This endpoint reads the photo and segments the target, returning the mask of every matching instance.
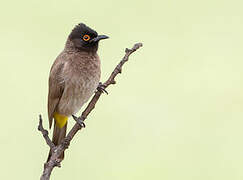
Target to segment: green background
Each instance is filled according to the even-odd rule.
[[[103,95],[86,122],[87,127],[75,137],[66,153],[66,157],[61,167],[53,170],[52,179],[93,180],[148,180],[243,180],[243,89],[242,79],[243,53],[243,23],[242,0],[206,0],[202,1],[186,0],[114,1],[110,0],[96,1],[85,1],[71,0],[67,1],[51,0],[33,1],[29,0],[17,1],[1,1],[0,14],[0,65],[1,69],[0,74],[1,89],[0,98],[1,116],[0,147],[0,179],[39,179],[49,150],[37,128],[39,113],[43,115],[45,128],[48,128],[47,115],[47,99],[49,70],[54,60],[63,48],[67,37],[73,27],[82,21],[102,34],[110,35],[110,39],[100,42],[99,54],[102,62],[102,81],[106,80],[108,76],[124,54],[124,49],[139,41],[145,46],[132,55],[130,59],[117,79],[117,84],[108,88],[109,96]],[[74,123],[71,119],[69,126]]]

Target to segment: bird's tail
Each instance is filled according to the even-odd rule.
[[[53,142],[55,146],[59,145],[66,136],[67,123],[62,127],[61,128],[59,127],[58,126],[55,120],[54,127],[53,135],[52,142]],[[62,160],[64,159],[64,151],[60,156],[59,158]],[[51,150],[49,151],[48,160],[46,161],[49,161],[49,159],[51,156]]]

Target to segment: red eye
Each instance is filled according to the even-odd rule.
[[[89,41],[90,40],[90,36],[86,34],[86,35],[83,36],[83,40],[85,41]]]

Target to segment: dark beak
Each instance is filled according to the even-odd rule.
[[[97,42],[101,41],[99,40],[110,38],[108,36],[104,35],[98,35],[97,37],[91,40],[90,39],[90,43]]]

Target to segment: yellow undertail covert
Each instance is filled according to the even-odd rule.
[[[60,114],[56,112],[54,112],[54,118],[58,127],[61,128],[67,123],[68,117]]]

